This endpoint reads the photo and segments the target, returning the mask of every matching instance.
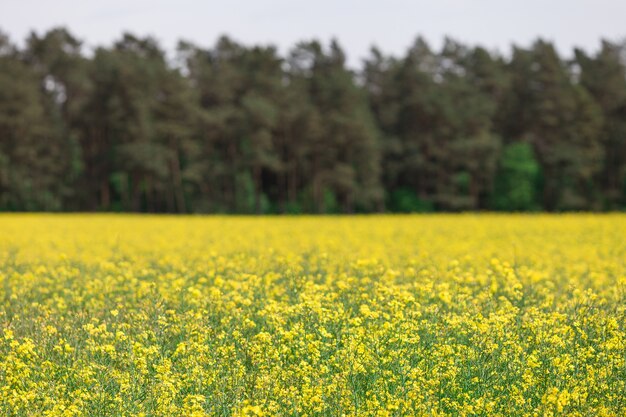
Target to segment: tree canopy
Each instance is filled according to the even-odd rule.
[[[224,35],[210,48],[180,41],[174,60],[150,37],[143,38],[127,33],[109,47],[98,47],[92,54],[67,30],[59,27],[44,34],[32,33],[21,48],[0,32],[0,211],[119,211],[189,213],[325,213],[496,210],[510,211],[617,210],[626,208],[626,43],[604,41],[594,55],[576,48],[570,60],[560,57],[552,43],[540,39],[527,48],[514,46],[508,58],[479,46],[471,47],[448,38],[437,51],[419,36],[403,56],[390,56],[373,47],[360,69],[350,68],[338,40],[325,45],[315,40],[299,43],[282,56],[274,46],[244,45]]]

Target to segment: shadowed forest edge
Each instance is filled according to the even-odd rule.
[[[298,43],[284,57],[272,46],[245,46],[223,36],[209,49],[181,41],[172,61],[154,39],[125,34],[113,45],[87,53],[81,42],[63,28],[43,34],[33,33],[20,48],[0,32],[0,210],[183,212],[214,213],[273,213],[408,212],[480,210],[528,211],[619,210],[626,207],[626,44],[604,41],[594,54],[576,49],[569,60],[560,57],[551,43],[539,39],[530,48],[514,47],[507,58],[480,47],[469,47],[448,38],[437,52],[419,37],[402,57],[389,56],[374,48],[358,70],[348,68],[343,50],[335,40],[326,46],[314,41]]]

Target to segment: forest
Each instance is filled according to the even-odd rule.
[[[446,38],[436,50],[418,36],[403,56],[393,56],[373,47],[359,68],[350,68],[339,42],[302,41],[283,54],[272,45],[244,45],[224,35],[210,48],[183,41],[170,54],[155,39],[124,33],[114,44],[91,49],[62,27],[40,34],[34,32],[19,45],[0,31],[0,211],[97,211],[175,213],[336,213],[470,211],[610,211],[626,209],[626,42],[603,41],[595,52],[576,49],[565,59],[550,41],[539,39],[528,47],[514,46],[504,54]]]

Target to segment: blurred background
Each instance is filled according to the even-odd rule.
[[[461,211],[595,211],[626,209],[626,5],[620,1],[402,1],[232,1],[228,2],[174,1],[43,2],[1,0],[0,5],[0,211],[122,211],[182,213],[334,213]]]

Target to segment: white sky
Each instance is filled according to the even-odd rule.
[[[245,44],[276,44],[283,53],[297,41],[315,38],[326,41],[335,36],[348,54],[350,65],[358,66],[373,44],[386,53],[401,56],[419,33],[438,49],[444,36],[449,35],[465,44],[478,44],[508,55],[511,43],[526,46],[539,36],[554,42],[563,55],[569,56],[573,47],[578,46],[591,52],[598,49],[600,38],[619,40],[626,38],[626,0],[380,0],[223,0],[219,1],[175,0],[0,0],[0,30],[9,34],[13,42],[21,43],[31,30],[41,32],[62,24],[89,46],[108,45],[126,30],[137,35],[153,35],[170,52],[179,39],[185,39],[206,47],[213,45],[219,35],[226,34]]]

